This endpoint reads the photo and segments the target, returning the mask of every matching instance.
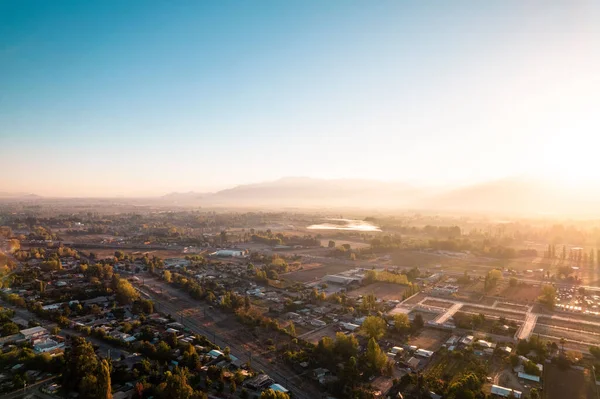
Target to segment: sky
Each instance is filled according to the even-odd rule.
[[[159,195],[175,191],[207,191],[290,176],[326,178],[364,178],[427,185],[462,185],[520,174],[584,184],[600,184],[600,168],[596,162],[600,139],[600,1],[526,2],[519,0],[487,1],[268,1],[51,1],[0,0],[0,191],[33,193],[50,196],[134,196]]]

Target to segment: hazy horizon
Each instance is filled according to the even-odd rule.
[[[0,153],[5,163],[0,176],[1,191],[33,193],[45,196],[126,197],[155,196],[173,192],[212,191],[294,175],[328,179],[353,178],[412,183],[421,186],[457,187],[521,175],[591,187],[600,183],[600,174],[594,164],[599,119],[600,83],[600,3],[452,2],[380,2],[376,4],[350,1],[230,3],[118,1],[71,3],[22,2],[0,3]]]

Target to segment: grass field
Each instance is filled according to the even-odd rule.
[[[407,286],[396,284],[381,282],[377,282],[366,286],[362,287],[352,291],[348,292],[348,296],[353,297],[357,297],[361,295],[367,295],[371,294],[375,295],[378,299],[389,300],[402,300],[403,293],[407,290]]]
[[[543,379],[544,383],[543,396],[544,399],[592,399],[597,397],[596,388],[590,370],[579,371],[571,369],[562,371],[556,366],[552,364],[545,364]]]

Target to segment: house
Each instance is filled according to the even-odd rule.
[[[328,369],[322,368],[318,368],[313,370],[313,378],[317,380],[320,380],[330,374],[330,372]]]
[[[523,379],[536,382],[540,382],[540,377],[522,372],[518,372],[518,377]]]
[[[19,333],[21,339],[30,340],[37,339],[35,338],[40,338],[49,334],[48,330],[43,327],[39,326],[35,327],[34,327],[22,330]]]
[[[310,321],[310,324],[316,327],[323,327],[327,325],[327,323],[321,320],[315,319],[314,319]]]
[[[492,395],[496,395],[502,397],[510,397],[511,395],[517,399],[521,398],[522,393],[519,391],[514,390],[509,388],[503,387],[496,385],[492,385],[491,389],[491,393]]]
[[[411,357],[407,362],[408,366],[413,370],[416,370],[418,367],[420,363],[419,359],[415,358],[416,357]]]
[[[271,390],[278,392],[276,391],[282,392],[286,394],[290,393],[289,392],[286,388],[279,384],[275,383],[270,386],[269,389],[273,389]]]
[[[217,358],[221,356],[224,356],[224,354],[222,351],[213,349],[207,353],[208,356],[214,359],[215,358]]]
[[[474,337],[471,335],[467,336],[465,336],[460,342],[465,345],[471,345],[473,342]]]
[[[434,353],[435,352],[423,349],[418,349],[415,351],[415,355],[427,358],[430,358]]]
[[[340,322],[340,326],[344,329],[348,331],[353,332],[360,328],[361,327],[357,324],[342,322]]]
[[[363,281],[363,277],[356,276],[348,277],[350,276],[334,275],[327,275],[321,280],[324,281],[324,282],[334,284],[347,286],[353,284],[359,284]]]
[[[496,345],[493,343],[483,340],[479,340],[476,342],[478,346],[485,348],[494,348]]]
[[[275,383],[268,375],[264,374],[260,374],[245,382],[244,385],[248,388],[255,391],[261,391],[269,387]]]
[[[38,354],[42,353],[51,352],[64,348],[65,345],[64,342],[58,342],[48,338],[49,339],[40,340],[36,342],[33,346],[34,352]]]
[[[395,346],[389,351],[395,355],[399,353],[399,352],[403,352],[405,350],[401,347]]]

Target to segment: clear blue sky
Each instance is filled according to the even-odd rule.
[[[210,1],[0,1],[0,155],[4,163],[0,176],[0,191],[33,192],[44,195],[153,195],[173,191],[206,190],[288,176],[368,178],[436,184],[465,183],[524,173],[577,177],[596,178],[599,168],[593,163],[598,147],[600,92],[600,2],[453,1]],[[560,157],[568,167],[556,165]]]

